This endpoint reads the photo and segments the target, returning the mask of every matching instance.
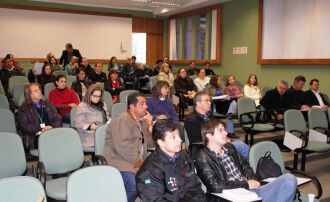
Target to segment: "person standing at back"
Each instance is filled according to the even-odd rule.
[[[81,55],[79,50],[78,49],[74,49],[71,43],[67,43],[65,47],[65,50],[62,51],[62,54],[60,58],[60,63],[64,68],[69,62],[70,64],[71,59],[73,56],[77,57],[78,61],[78,64],[80,64],[82,59],[82,55]]]

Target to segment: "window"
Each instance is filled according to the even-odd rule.
[[[221,10],[221,6],[219,6],[205,9],[197,10],[175,16],[170,17],[169,28],[169,57],[172,62],[177,63],[185,63],[189,60],[195,60],[198,62],[202,62],[209,61],[212,63],[220,63],[220,40],[221,38],[220,33],[221,22],[220,24],[221,16],[220,14]]]
[[[132,33],[132,55],[136,56],[137,63],[138,62],[140,62],[144,64],[146,63],[146,33]]]

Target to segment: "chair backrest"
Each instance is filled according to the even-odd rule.
[[[126,202],[127,198],[123,180],[119,171],[113,167],[109,166],[92,166],[75,171],[69,178],[67,184],[67,202],[88,202],[93,201],[102,202],[115,201]]]
[[[289,132],[293,130],[297,130],[302,132],[306,132],[307,130],[306,123],[303,116],[302,112],[300,110],[290,109],[292,110],[287,110],[284,114],[284,119],[285,131]],[[294,133],[293,133],[293,134],[297,135]]]
[[[243,94],[243,90],[244,86],[242,82],[236,80],[235,83],[238,87],[239,85],[240,90],[241,88],[241,90]]]
[[[106,129],[108,125],[104,125],[100,126],[96,129],[95,134],[95,155],[103,155],[104,144],[105,142]]]
[[[258,164],[259,159],[264,156],[267,151],[269,151],[271,152],[271,156],[273,159],[281,168],[282,173],[286,172],[285,171],[285,167],[284,162],[281,151],[275,143],[270,141],[262,141],[264,142],[260,142],[254,145],[250,148],[249,157],[249,161],[250,165],[255,173],[256,173],[256,169]]]
[[[273,89],[273,88],[269,86],[266,86],[262,88],[261,91],[261,96],[264,96],[266,93],[268,91],[272,89]]]
[[[0,81],[0,95],[5,95],[5,92],[3,87]]]
[[[55,83],[47,83],[46,85],[45,83],[44,90],[44,95],[47,100],[49,95],[49,94],[51,90],[55,89],[57,87],[53,84]]]
[[[0,178],[15,176],[19,176],[23,174],[25,172],[27,167],[26,162],[24,149],[22,141],[20,137],[15,133],[4,132],[0,132],[0,160],[1,164],[0,169]]]
[[[238,117],[242,116],[240,115],[249,112],[256,112],[256,106],[254,100],[248,97],[243,97],[239,99],[238,98],[237,105],[238,113]],[[243,117],[243,121],[249,121],[249,118],[245,116]],[[251,115],[255,118],[256,115],[255,114]]]
[[[77,106],[75,106],[71,108],[70,115],[70,127],[75,128],[75,120],[76,116]]]
[[[324,111],[324,110],[321,109],[316,107],[313,107],[309,109],[308,114],[308,124],[310,129],[314,129],[316,127],[321,127],[327,129],[328,127],[328,120]]]
[[[139,92],[135,90],[125,90],[121,92],[120,91],[119,98],[119,102],[122,103],[127,103],[127,99],[128,95],[129,95],[135,92]]]
[[[190,141],[189,140],[187,133],[187,132],[184,128],[184,138],[186,151],[189,152]]]
[[[16,127],[14,115],[10,110],[6,109],[0,109],[0,132],[9,132],[16,133]]]
[[[21,95],[24,95],[24,91],[25,85],[28,83],[22,83],[15,85],[13,88],[13,92],[12,97],[13,95],[14,104],[15,106],[19,106],[19,99]]]
[[[77,80],[77,77],[72,75],[68,75],[66,76],[67,78],[67,85],[70,89],[72,84],[72,83]]]
[[[84,157],[81,142],[78,133],[74,129],[68,128],[56,128],[43,132],[39,137],[39,143],[38,147],[39,155],[39,161],[44,163],[46,173],[51,174],[65,173],[80,168],[84,161]]]
[[[55,71],[52,73],[56,76],[60,75],[64,75],[67,76],[68,74],[66,71],[62,70],[58,70],[56,71]]]
[[[8,89],[10,94],[13,95],[13,87],[18,84],[25,83],[29,83],[28,79],[26,78],[28,77],[22,76],[14,76],[10,78],[9,77]]]
[[[123,112],[127,109],[127,103],[115,103],[111,108],[111,117],[113,118]]]
[[[4,95],[0,94],[0,109],[9,109],[7,110],[11,109],[9,107],[9,103],[7,97]]]
[[[27,176],[15,176],[17,177],[12,177],[0,179],[0,201],[3,202],[16,202],[20,201],[29,202],[37,202],[40,196],[44,197],[44,202],[47,202],[47,200],[44,189],[42,185],[39,180],[33,177]]]
[[[157,84],[158,80],[158,75],[154,75],[156,76],[153,76],[153,86],[155,86]]]
[[[189,78],[191,78],[193,80],[197,78],[199,76],[195,75],[190,75]]]
[[[114,104],[113,101],[112,97],[110,93],[106,91],[104,91],[103,94],[103,99],[104,103],[108,106],[107,107],[108,112],[110,112],[112,105]]]

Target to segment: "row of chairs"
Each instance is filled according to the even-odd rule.
[[[285,131],[291,133],[299,138],[303,140],[303,144],[301,147],[294,150],[294,155],[293,168],[297,170],[298,162],[298,158],[300,153],[302,154],[301,161],[301,170],[303,171],[305,170],[306,158],[307,154],[312,153],[322,153],[330,151],[330,142],[329,125],[330,121],[327,119],[326,112],[330,118],[330,108],[327,112],[319,108],[313,107],[308,112],[308,124],[305,120],[303,114],[300,110],[290,110],[286,111],[284,115]],[[312,129],[324,134],[326,138],[326,142],[317,141],[309,139],[309,129]]]

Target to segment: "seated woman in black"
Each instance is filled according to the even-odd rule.
[[[35,83],[35,82],[39,83],[43,94],[44,90],[44,86],[48,83],[51,83],[55,81],[56,79],[55,75],[53,75],[53,71],[51,67],[48,63],[45,63],[42,68],[42,70],[41,74],[36,76],[35,73],[36,73],[34,69],[32,69],[29,71],[28,78],[30,82],[31,83]]]
[[[77,93],[80,99],[81,100],[82,100],[86,93],[89,85],[93,84],[92,83],[86,76],[86,70],[83,68],[79,68],[77,74],[77,80],[72,83],[71,88],[72,89]]]
[[[23,104],[18,111],[17,120],[19,129],[23,134],[27,135],[28,148],[32,149],[36,148],[37,137],[36,139],[35,137],[43,132],[48,130],[52,128],[61,127],[62,125],[61,116],[58,114],[56,109],[47,101],[42,100],[42,96],[39,84],[36,83],[26,84],[24,91],[25,100]]]
[[[118,97],[121,91],[125,90],[124,86],[120,79],[118,79],[118,71],[115,69],[111,69],[109,73],[109,76],[104,85],[106,91],[110,93],[112,96],[114,104],[115,103],[117,103]]]

